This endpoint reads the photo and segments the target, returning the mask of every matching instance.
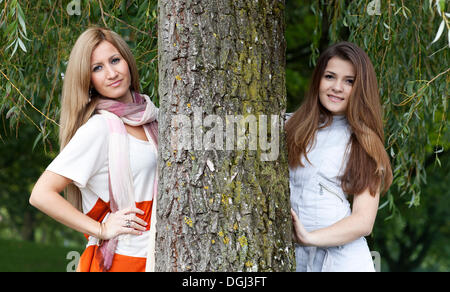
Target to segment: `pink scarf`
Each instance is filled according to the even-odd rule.
[[[113,213],[118,211],[135,205],[133,182],[129,159],[129,149],[127,132],[124,124],[132,126],[143,126],[147,139],[153,141],[157,149],[158,137],[158,124],[157,120],[158,110],[148,96],[137,93],[133,93],[135,102],[128,104],[110,99],[101,99],[96,108],[97,111],[104,116],[107,122],[109,130],[109,147],[108,151],[109,169],[109,190],[110,208]],[[100,250],[102,257],[102,269],[108,271],[111,267],[113,259],[119,238],[118,237],[104,241],[100,246]],[[156,220],[156,210],[157,184],[158,174],[156,173],[153,190],[153,201],[150,231],[151,233],[151,241],[154,241],[154,236]],[[126,234],[119,237],[128,238]],[[154,243],[149,244],[154,249]],[[154,250],[153,251],[152,258],[154,257]]]

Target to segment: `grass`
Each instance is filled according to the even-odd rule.
[[[70,251],[77,251],[80,255],[83,251],[78,248],[51,246],[44,245],[30,242],[7,240],[0,239],[0,272],[67,272],[67,267],[73,266],[74,257],[66,258]]]

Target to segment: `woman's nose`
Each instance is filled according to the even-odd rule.
[[[117,75],[117,73],[112,66],[107,66],[106,69],[107,73],[106,77],[109,79],[114,79]]]
[[[338,80],[337,80],[333,83],[332,90],[336,92],[340,92],[344,90],[343,89],[342,82]]]

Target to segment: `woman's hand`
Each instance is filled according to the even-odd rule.
[[[306,246],[311,245],[310,242],[310,233],[305,229],[303,225],[300,221],[297,215],[291,207],[291,215],[293,223],[293,229],[294,227],[293,234],[293,238],[294,242],[298,243],[298,244]]]
[[[141,210],[135,207],[130,207],[110,214],[107,219],[106,222],[102,223],[98,237],[102,240],[108,240],[114,238],[119,235],[126,234],[141,235],[142,231],[146,230],[147,223],[143,220],[137,217],[136,214],[144,215],[144,211]]]

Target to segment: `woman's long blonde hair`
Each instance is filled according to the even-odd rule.
[[[83,32],[77,40],[71,52],[65,74],[62,93],[59,137],[60,151],[66,146],[79,128],[93,115],[98,102],[98,94],[93,94],[94,90],[91,84],[91,56],[96,47],[103,41],[107,41],[113,45],[120,53],[129,66],[131,78],[131,84],[130,89],[137,92],[140,92],[139,79],[136,63],[130,49],[124,40],[116,33],[108,29],[97,27],[92,27]],[[81,193],[75,185],[71,184],[65,188],[66,197],[69,202],[81,211],[82,207]]]
[[[347,165],[341,180],[343,190],[349,194],[359,194],[368,188],[373,197],[379,191],[383,193],[387,191],[392,182],[392,172],[389,158],[384,147],[384,135],[382,117],[382,112],[376,76],[372,63],[366,53],[353,43],[341,42],[330,47],[321,54],[313,73],[311,84],[304,103],[287,122],[285,127],[287,138],[289,166],[293,168],[299,166],[303,167],[301,156],[307,157],[308,147],[313,140],[321,122],[325,122],[324,128],[332,123],[331,114],[319,101],[319,89],[321,80],[329,60],[335,56],[351,62],[355,69],[356,75],[346,112],[346,116],[352,131],[349,144],[351,149]]]

